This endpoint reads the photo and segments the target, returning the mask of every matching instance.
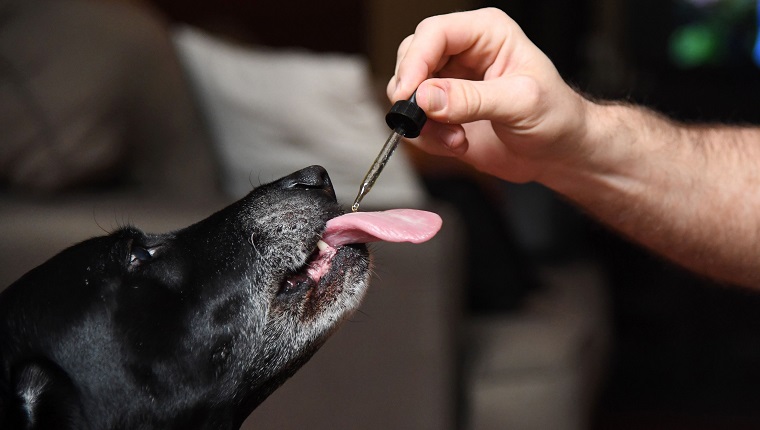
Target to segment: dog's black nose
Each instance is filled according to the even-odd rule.
[[[328,174],[326,170],[322,166],[314,165],[298,171],[282,179],[283,186],[286,188],[309,189],[322,190],[327,192],[334,198],[336,198],[334,189]]]

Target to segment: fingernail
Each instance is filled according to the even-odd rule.
[[[462,138],[460,129],[448,127],[444,127],[439,130],[438,135],[441,140],[444,144],[448,150],[457,155],[461,155],[463,148],[461,144]]]
[[[428,112],[435,112],[440,111],[445,109],[447,105],[447,95],[445,91],[439,87],[433,85],[429,85],[427,93],[428,103]]]
[[[439,132],[439,136],[443,142],[447,147],[451,148],[455,142],[457,131],[447,127],[443,127]]]

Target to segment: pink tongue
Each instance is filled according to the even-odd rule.
[[[442,223],[441,218],[435,213],[417,210],[405,209],[395,209],[386,211],[374,212],[356,212],[343,215],[328,221],[322,240],[332,247],[337,247],[345,244],[362,243],[377,241],[422,243],[432,238],[440,230]]]

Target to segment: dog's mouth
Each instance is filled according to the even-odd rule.
[[[319,286],[324,287],[327,282],[326,279],[332,268],[338,250],[328,245],[320,239],[317,244],[314,250],[304,265],[296,272],[286,277],[281,286],[279,293],[291,295],[295,293],[306,293],[314,290]]]
[[[380,212],[361,212],[349,213],[329,220],[321,237],[317,241],[308,260],[300,270],[286,278],[281,285],[280,294],[290,295],[297,293],[304,294],[312,300],[324,299],[328,295],[336,296],[340,291],[346,274],[351,272],[351,267],[361,256],[358,245],[376,241],[421,243],[430,239],[438,232],[442,224],[441,218],[436,214],[424,211],[407,209],[397,209]]]

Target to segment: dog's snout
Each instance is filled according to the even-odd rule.
[[[335,197],[335,192],[329,176],[327,172],[322,166],[314,165],[296,172],[282,179],[284,188],[310,189],[327,191],[334,199]]]

